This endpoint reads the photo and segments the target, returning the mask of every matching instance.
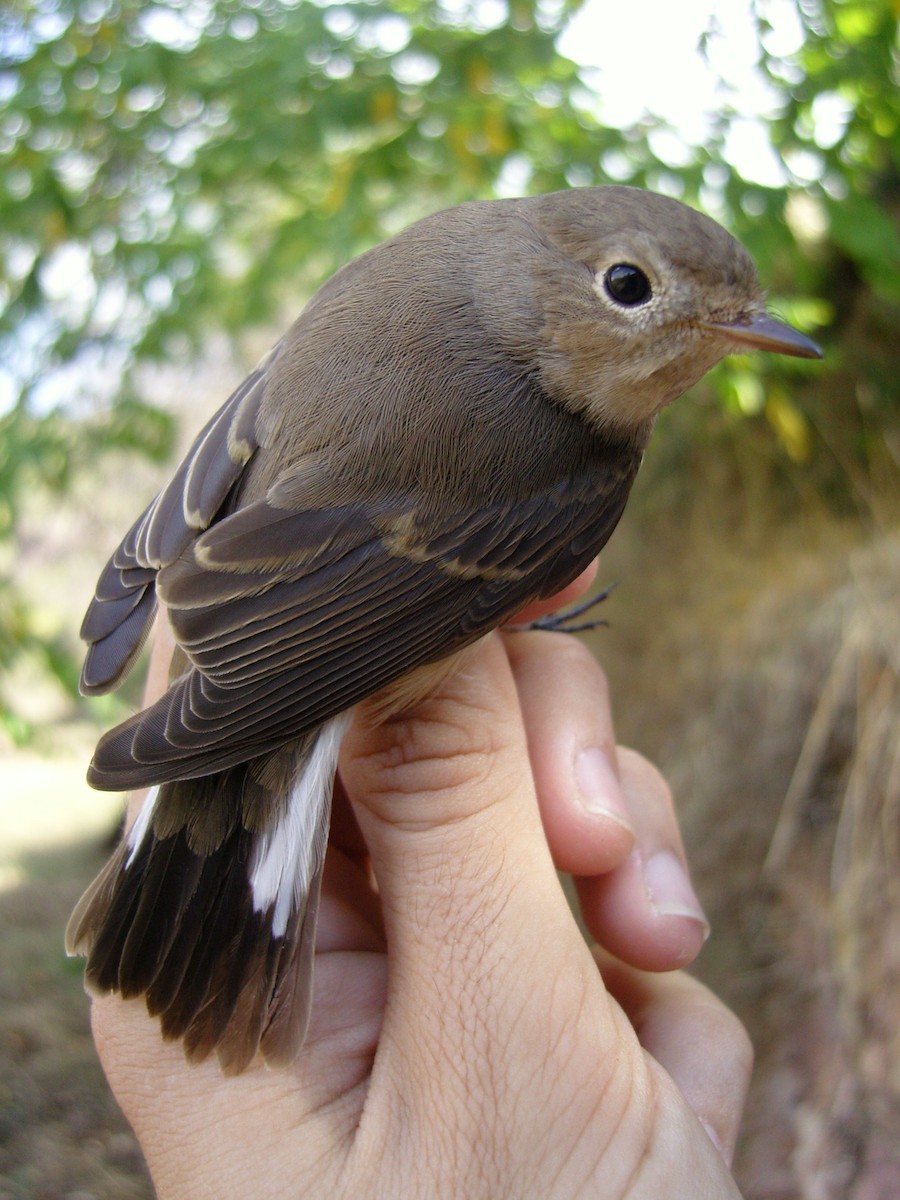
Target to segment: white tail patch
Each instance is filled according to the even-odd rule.
[[[310,755],[293,781],[288,802],[283,816],[274,827],[256,840],[249,866],[249,877],[255,912],[265,912],[273,902],[272,933],[277,938],[285,933],[291,914],[299,908],[323,860],[326,847],[333,781],[341,742],[351,715],[343,712],[322,726]]]
[[[159,794],[160,789],[158,784],[151,788],[142,804],[137,817],[128,832],[126,840],[129,852],[125,865],[126,870],[130,867],[148,831]]]

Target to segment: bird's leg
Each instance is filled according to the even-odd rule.
[[[524,624],[505,625],[503,629],[513,632],[538,630],[543,631],[574,633],[589,631],[609,624],[607,620],[595,619],[579,622],[579,618],[606,600],[617,585],[613,583],[598,593],[565,610],[551,614]]]

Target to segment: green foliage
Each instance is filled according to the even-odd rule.
[[[738,114],[724,107],[706,145],[691,148],[674,167],[655,151],[662,116],[619,131],[598,124],[590,88],[555,43],[577,4],[570,0],[359,0],[336,4],[287,0],[9,0],[0,17],[0,355],[11,396],[0,418],[0,545],[12,538],[30,488],[65,494],[74,476],[112,447],[165,457],[172,433],[169,417],[136,398],[128,373],[140,361],[188,356],[211,330],[240,331],[269,321],[350,256],[427,210],[500,190],[538,191],[608,179],[664,188],[714,210],[752,250],[772,288],[774,306],[824,338],[829,358],[820,369],[778,361],[733,364],[713,382],[720,422],[767,431],[769,450],[784,471],[823,469],[834,495],[868,486],[889,456],[885,448],[896,416],[900,130],[896,5],[887,0],[796,0],[804,42],[785,59],[770,53],[765,3],[757,0],[760,64],[778,96],[769,135],[786,168],[783,186],[765,187],[743,178],[728,160],[728,133]],[[31,636],[10,582],[0,577],[1,668]],[[687,417],[671,433],[703,441]],[[823,394],[836,410],[821,414]]]
[[[236,330],[269,317],[286,287],[295,293],[400,223],[426,209],[487,192],[513,154],[539,166],[539,186],[563,186],[572,151],[594,158],[572,98],[578,82],[574,66],[557,55],[553,44],[565,11],[518,0],[492,28],[479,28],[476,10],[411,0],[399,5],[217,2],[152,6],[133,0],[47,0],[14,6],[6,17],[9,104],[4,130],[0,213],[8,297],[0,332],[18,331],[29,317],[40,314],[47,363],[54,363],[63,331],[73,349],[125,347],[138,356],[156,355],[184,337],[193,340],[212,325]],[[78,299],[54,297],[46,279],[62,249],[71,260],[75,246],[89,285]]]
[[[820,328],[827,355],[823,366],[806,375],[805,386],[778,364],[784,383],[770,394],[784,397],[779,409],[766,411],[783,450],[794,461],[810,461],[826,494],[840,507],[850,505],[869,520],[887,519],[897,498],[896,482],[900,428],[900,350],[895,333],[900,319],[900,53],[897,5],[890,0],[798,0],[804,35],[798,53],[784,58],[765,52],[771,32],[763,2],[757,0],[762,68],[780,100],[769,126],[770,140],[785,167],[785,186],[767,191],[764,222],[756,216],[761,199],[755,188],[744,193],[736,177],[729,186],[731,226],[754,253],[762,272],[781,294],[805,298],[807,316]],[[790,303],[779,298],[778,306],[790,313]]]

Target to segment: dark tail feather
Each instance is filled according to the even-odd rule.
[[[180,918],[196,891],[205,863],[201,857],[190,852],[182,838],[171,836],[151,845],[148,838],[137,852],[136,860],[128,870],[135,875],[134,889],[137,893],[129,925],[107,948],[114,963],[118,957],[116,979],[128,982],[128,996],[141,995],[154,983],[161,962],[169,965],[171,948],[179,930]],[[107,968],[107,979],[97,978],[98,986],[116,986],[110,978],[111,964]]]
[[[271,938],[266,922],[261,919],[245,928],[240,951],[254,964],[250,974],[233,972],[230,988],[235,996],[230,1022],[221,1031],[212,1029],[201,1019],[193,1023],[185,1038],[186,1049],[189,1055],[201,1053],[213,1034],[218,1034],[217,1051],[220,1064],[225,1074],[236,1074],[245,1069],[252,1056],[251,1047],[260,1044],[271,1001],[271,981],[275,976],[283,947],[283,940]],[[298,1022],[304,1035],[307,1022],[305,1013],[298,1013]],[[274,1062],[267,1054],[267,1061]]]
[[[248,869],[257,833],[250,833],[237,819],[212,853],[200,854],[191,849],[186,828],[158,839],[151,826],[135,849],[125,840],[86,892],[73,913],[65,938],[68,953],[86,955],[86,984],[93,993],[119,992],[124,998],[145,995],[149,1012],[160,1017],[162,1033],[168,1039],[183,1039],[186,1057],[199,1062],[215,1050],[223,1070],[230,1074],[245,1070],[259,1049],[270,1064],[285,1065],[294,1059],[303,1042],[309,1017],[313,944],[323,856],[317,856],[306,901],[293,912],[282,935],[272,934],[273,904],[265,911],[255,911]],[[166,790],[163,786],[156,806],[165,805]]]
[[[311,979],[322,874],[321,866],[311,885],[303,915],[290,948],[282,948],[282,955],[290,952],[291,964],[281,969],[269,1009],[260,1047],[267,1061],[277,1064],[288,1064],[295,1058],[302,1044],[309,1021],[312,993],[311,988],[303,986],[303,981]]]

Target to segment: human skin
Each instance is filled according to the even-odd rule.
[[[404,714],[377,725],[362,704],[344,742],[319,922],[313,1011],[306,1045],[292,1069],[253,1067],[239,1077],[223,1078],[214,1060],[188,1066],[178,1044],[164,1043],[141,1001],[96,1000],[93,1009],[94,1036],[111,1086],[139,1139],[160,1198],[390,1198],[598,1197],[608,1200],[739,1196],[729,1168],[753,1057],[740,1022],[706,989],[680,969],[700,951],[707,929],[690,885],[670,794],[659,773],[636,752],[616,747],[604,676],[585,648],[563,633],[494,634],[477,645],[437,693]],[[575,873],[583,921],[599,945],[586,946],[560,887],[555,868]],[[169,654],[164,633],[158,637],[148,689],[159,695]],[[579,593],[585,579],[542,609],[546,611]]]

